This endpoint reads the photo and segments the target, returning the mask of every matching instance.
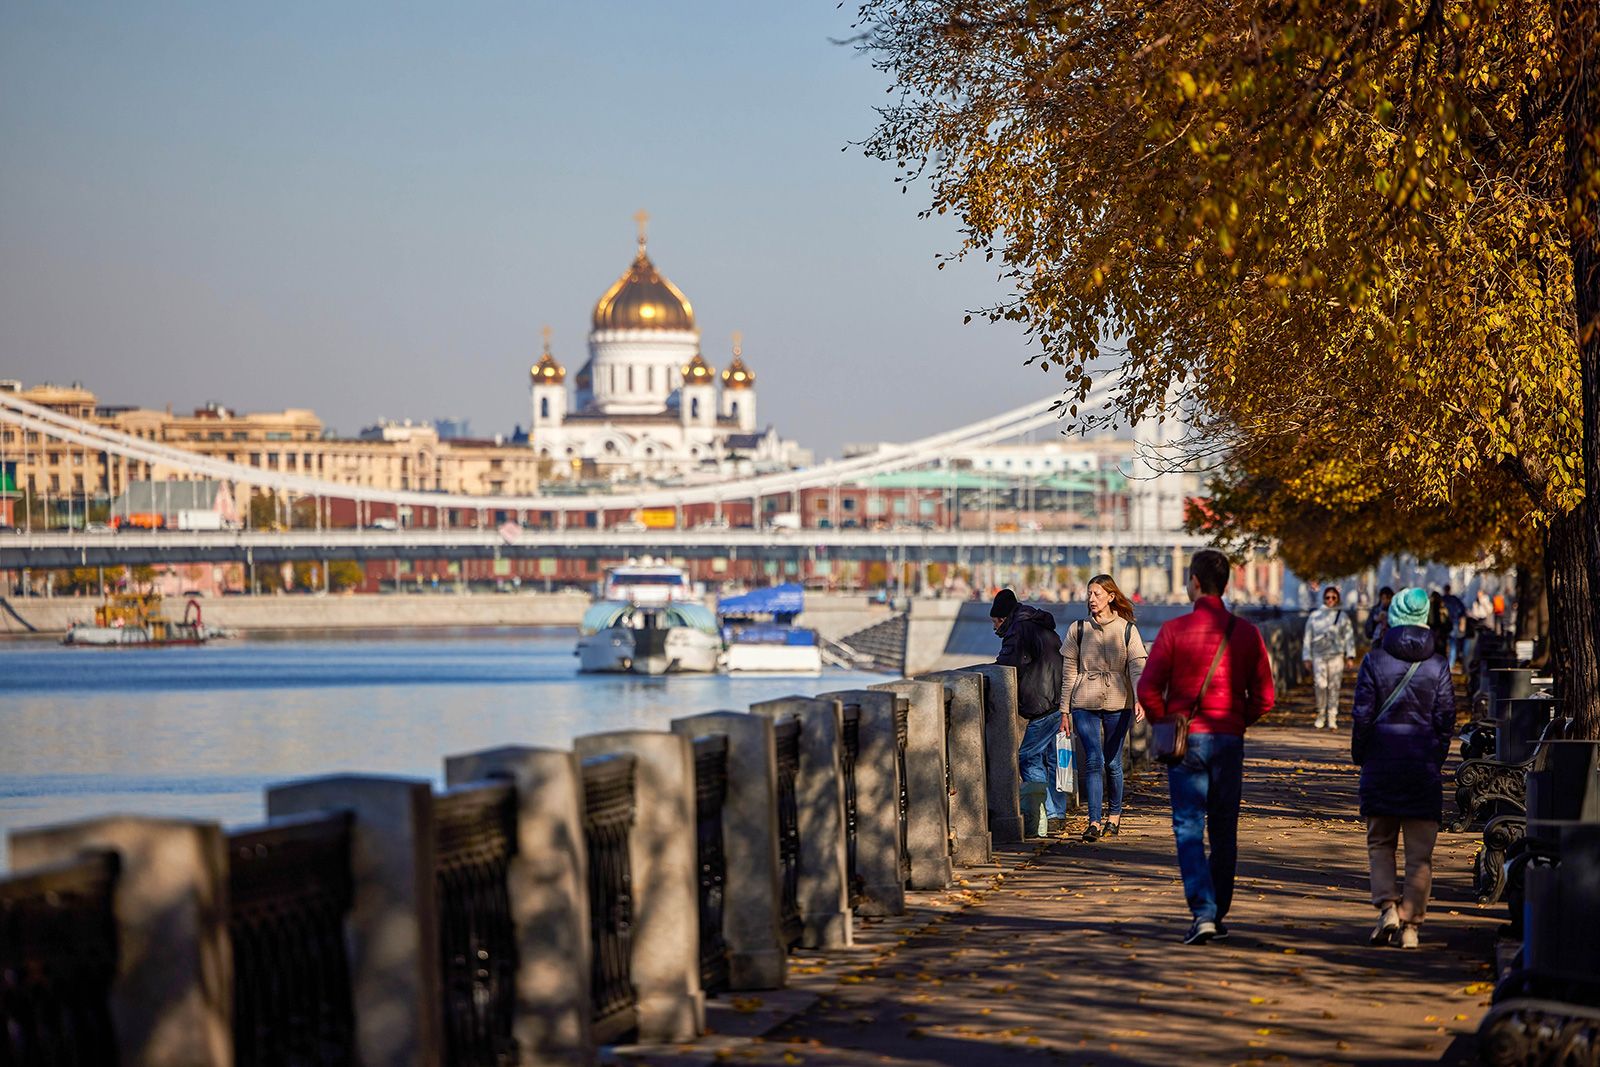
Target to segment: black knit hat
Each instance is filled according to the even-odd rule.
[[[1015,612],[1018,606],[1018,601],[1014,592],[1008,588],[1000,590],[995,597],[989,614],[991,618],[1006,618]]]

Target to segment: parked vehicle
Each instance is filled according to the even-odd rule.
[[[177,512],[177,529],[181,531],[219,531],[228,527],[220,512],[212,510],[195,510],[185,509]]]

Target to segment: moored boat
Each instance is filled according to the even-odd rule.
[[[76,623],[66,632],[62,644],[95,647],[198,645],[206,642],[211,633],[203,622],[201,607],[197,599],[188,599],[182,621],[168,619],[161,608],[161,595],[153,593],[120,593],[109,596],[105,603],[96,608],[93,623]]]
[[[815,630],[794,626],[794,620],[804,609],[804,595],[801,585],[789,583],[720,599],[718,606],[726,648],[725,669],[730,673],[820,674],[823,666],[822,653]]]
[[[628,672],[651,675],[686,672],[710,673],[718,670],[724,646],[713,615],[705,606],[687,601],[655,605],[603,600],[589,608],[580,626],[580,637],[575,651],[581,672]]]

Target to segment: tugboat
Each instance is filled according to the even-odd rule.
[[[174,622],[165,616],[161,608],[161,595],[154,593],[119,593],[109,597],[104,604],[96,608],[93,623],[79,623],[72,626],[64,637],[62,644],[96,647],[203,645],[210,635],[203,623],[201,607],[197,599],[187,600],[183,620]]]

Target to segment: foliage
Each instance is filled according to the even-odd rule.
[[[129,579],[137,590],[147,592],[152,590],[157,573],[156,567],[149,565],[142,564],[129,567]]]
[[[328,564],[328,579],[330,587],[337,591],[358,588],[365,583],[365,572],[360,563],[350,560],[336,560]]]
[[[1278,448],[1313,431],[1406,501],[1444,501],[1461,476],[1498,462],[1517,475],[1536,510],[1569,511],[1580,499],[1578,387],[1571,262],[1564,233],[1563,144],[1551,7],[1517,0],[1451,0],[1427,5],[1380,0],[1130,0],[1093,4],[1062,0],[870,0],[862,6],[863,45],[902,90],[866,147],[930,183],[933,214],[954,213],[963,228],[959,253],[997,259],[1016,296],[986,314],[1024,323],[1042,358],[1065,372],[1068,402],[1081,399],[1109,349],[1124,388],[1113,412],[1132,418],[1167,411],[1176,386],[1208,431],[1224,433],[1235,449]]]

